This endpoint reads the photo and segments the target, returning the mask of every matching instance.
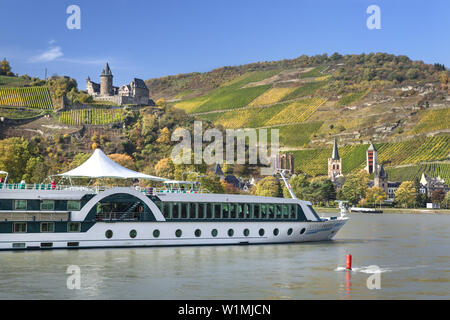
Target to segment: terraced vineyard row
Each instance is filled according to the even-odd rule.
[[[280,112],[266,122],[265,125],[269,126],[272,125],[294,123],[303,122],[307,120],[318,108],[326,102],[326,99],[312,98],[291,103]]]
[[[72,110],[59,113],[58,121],[61,123],[71,125],[81,125],[85,124],[96,125],[102,125],[114,123],[118,123],[123,122],[123,109],[99,109],[94,109]]]
[[[276,104],[269,107],[259,107],[248,108],[220,113],[211,113],[197,116],[199,119],[212,121],[216,125],[221,125],[227,128],[251,128],[304,122],[327,100],[323,99],[313,98],[294,102],[289,104],[285,103]]]
[[[445,109],[429,110],[425,111],[422,116],[417,125],[413,128],[413,133],[420,133],[433,131],[445,129],[450,129],[450,108],[443,108]]]
[[[387,168],[386,170],[388,174],[390,180],[395,181],[403,181],[408,180],[412,181],[416,178],[420,178],[423,173],[430,176],[437,177],[439,176],[443,179],[448,183],[450,182],[450,163],[431,163],[427,164],[421,164],[412,166],[396,168]]]
[[[248,105],[251,106],[260,106],[272,104],[279,102],[282,98],[296,89],[297,88],[272,88],[270,89],[259,96]]]
[[[405,141],[395,143],[377,144],[379,162],[383,162],[388,166],[392,166],[404,164],[411,164],[428,161],[437,161],[447,159],[450,152],[450,135],[430,137]],[[331,156],[331,147],[324,149],[316,149],[293,151],[295,159],[296,169],[312,176],[321,175],[327,175],[328,158]],[[365,144],[363,145],[344,146],[339,148],[339,153],[343,161],[343,170],[344,174],[365,166],[366,156],[366,151],[369,145]],[[447,174],[445,170],[443,174]]]
[[[0,88],[0,106],[23,107],[41,109],[52,109],[53,105],[49,91],[47,87],[23,87],[21,88]]]
[[[388,143],[379,145],[378,150],[378,157],[380,162],[385,162],[388,166],[392,166],[422,162],[443,160],[448,158],[450,151],[450,135],[445,135],[441,136],[412,139],[396,143]]]
[[[189,99],[179,102],[174,105],[177,108],[183,109],[188,113],[206,112],[218,110],[233,109],[241,108],[246,106],[256,98],[270,88],[270,85],[262,85],[245,87],[245,86],[254,82],[257,82],[272,76],[279,72],[279,70],[272,70],[268,71],[263,71],[255,72],[241,76],[229,82],[224,84],[210,93],[200,97]]]

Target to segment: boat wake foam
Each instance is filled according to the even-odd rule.
[[[370,274],[383,273],[387,272],[391,272],[394,270],[387,268],[381,268],[377,266],[371,265],[372,266],[353,267],[350,271],[354,272],[358,272]],[[338,267],[333,271],[345,271],[348,270],[344,267]]]

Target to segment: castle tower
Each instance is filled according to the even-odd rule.
[[[106,63],[106,65],[101,75],[100,76],[100,95],[104,96],[108,96],[113,95],[113,76],[108,63]]]
[[[342,175],[342,160],[339,156],[338,151],[337,140],[335,136],[333,146],[332,157],[328,159],[328,177],[332,180],[330,181],[335,181],[335,178],[341,175]]]
[[[371,143],[366,153],[366,165],[365,170],[370,174],[375,172],[378,166],[377,151],[372,142]]]

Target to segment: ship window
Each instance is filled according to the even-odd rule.
[[[160,231],[157,229],[156,228],[153,232],[153,236],[154,238],[158,238],[160,235]]]
[[[207,203],[206,206],[207,210],[206,211],[206,217],[207,219],[211,219],[213,215],[213,203]]]
[[[252,206],[254,205],[244,204],[244,217],[247,219],[251,219],[252,217]]]
[[[54,232],[54,223],[52,222],[42,222],[40,225],[40,232]]]
[[[188,211],[187,213],[188,207],[188,203],[182,203],[180,204],[181,210],[181,218],[185,219],[188,218]]]
[[[260,236],[264,236],[265,231],[262,227],[260,230],[259,228],[259,234]]]
[[[180,217],[180,203],[173,203],[172,214],[172,218],[177,219]]]
[[[107,230],[105,233],[105,237],[108,239],[112,238],[113,234],[112,230]]]
[[[305,234],[303,233],[307,230],[304,228],[302,228],[300,232],[300,234]]]
[[[44,242],[40,244],[40,246],[45,248],[46,247],[53,247],[53,243],[49,242]]]
[[[206,205],[205,203],[199,203],[198,214],[198,218],[200,219],[204,219],[205,215]]]
[[[275,209],[276,205],[273,204],[269,204],[268,207],[268,218],[270,219],[274,219],[275,213]]]
[[[245,211],[244,213],[244,204],[240,203],[242,204],[237,204],[238,216],[239,219],[244,219],[245,216],[244,215]]]
[[[230,217],[231,219],[235,219],[237,216],[237,211],[236,213],[237,205],[235,204],[230,204]]]
[[[134,230],[131,230],[129,234],[130,238],[135,238],[137,235],[137,231],[133,229]]]
[[[79,242],[68,242],[67,245],[69,247],[78,247],[79,246]]]
[[[212,229],[211,234],[214,238],[215,237],[219,234],[218,233],[217,229]]]
[[[261,204],[261,208],[260,213],[261,211],[261,217],[259,218],[263,219],[267,219],[268,215],[267,216],[268,208],[267,210],[268,205],[266,204]]]
[[[283,214],[283,218],[286,219],[290,218],[289,217],[289,211],[291,210],[289,210],[291,206],[289,205],[282,205]]]
[[[27,200],[14,200],[14,209],[17,210],[26,210],[27,208]]]
[[[290,219],[294,219],[296,218],[295,209],[296,211],[296,206],[294,205],[290,205],[290,213],[289,217]]]
[[[197,217],[197,208],[198,204],[196,203],[189,203],[189,215],[190,219],[196,219]]]
[[[229,204],[223,204],[222,207],[222,217],[223,219],[227,219],[229,218],[229,214],[230,206]]]
[[[162,201],[160,201],[158,206],[165,219],[169,218],[169,209],[167,205],[167,204]]]
[[[231,237],[234,235],[234,230],[233,229],[229,229],[228,232],[228,236]]]
[[[200,237],[201,235],[201,230],[200,229],[196,229],[195,231],[195,235],[196,237]]]
[[[41,203],[41,207],[40,205],[41,210],[46,210],[51,211],[49,210],[54,210],[54,201],[52,200],[42,200]]]
[[[256,219],[260,219],[261,217],[261,204],[254,204],[253,207],[253,218]]]
[[[293,229],[291,228],[289,228],[287,232],[287,235],[291,235],[293,233]]]
[[[244,236],[248,237],[249,235],[249,229],[244,229],[243,233],[244,235]]]
[[[275,228],[273,231],[274,236],[278,236],[279,232],[279,229]]]
[[[67,224],[67,228],[68,232],[80,232],[81,228],[81,224],[78,222],[70,222]]]
[[[27,231],[27,223],[14,223],[13,226],[13,232],[18,233],[26,233]]]
[[[221,210],[222,212],[221,206],[223,206],[219,203],[215,203],[217,204],[214,204],[214,218],[216,219],[220,219],[221,217]]]
[[[318,215],[314,209],[313,209],[312,205],[308,205],[307,207],[308,207],[314,216],[318,221],[321,221],[320,217]],[[303,214],[303,211],[302,212]],[[305,219],[306,221],[306,218]]]
[[[302,205],[297,205],[297,212],[298,220],[301,221],[307,221],[307,219],[301,206]]]
[[[181,229],[177,229],[175,233],[176,237],[181,237],[182,233],[182,230]]]
[[[67,210],[70,211],[79,211],[81,206],[80,201],[70,200],[68,200],[67,203]]]

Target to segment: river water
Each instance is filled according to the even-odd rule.
[[[450,215],[428,214],[384,214],[378,215],[350,214],[350,220],[331,242],[279,245],[147,248],[0,252],[0,299],[239,299],[450,299]],[[67,285],[67,267],[76,264],[80,269],[80,289],[68,290]],[[353,272],[344,270],[347,253],[353,255]],[[367,280],[370,276],[371,285],[379,288],[368,289]]]

